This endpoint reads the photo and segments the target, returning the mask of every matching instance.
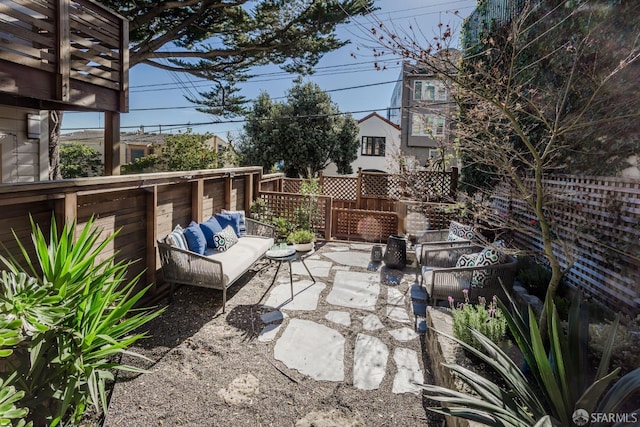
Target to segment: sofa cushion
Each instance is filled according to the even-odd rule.
[[[500,264],[505,261],[505,257],[503,253],[497,249],[489,247],[490,248],[484,248],[477,256],[475,263],[475,267],[484,266],[491,266]],[[474,272],[471,282],[471,287],[484,287],[489,276],[489,272],[486,270],[478,270]]]
[[[238,242],[233,247],[226,251],[219,251],[215,249],[208,248],[205,253],[206,256],[222,263],[225,276],[226,283],[230,283],[235,280],[254,264],[256,260],[263,256],[266,251],[273,246],[274,242],[273,238],[268,238],[256,236],[245,236],[238,239]]]
[[[168,234],[165,239],[165,243],[183,250],[189,250],[187,242],[182,227],[178,224],[171,233]]]
[[[208,220],[200,224],[200,228],[201,228],[206,240],[207,246],[211,248],[215,248],[214,235],[222,231],[223,229],[214,216],[211,216]]]
[[[473,225],[464,225],[460,223],[455,221],[450,221],[449,232],[447,239],[448,241],[467,240],[472,240],[474,237],[474,232]]]
[[[238,237],[240,237],[240,219],[239,215],[234,215],[226,213],[215,213],[215,217],[218,222],[223,229],[230,225],[233,229]]]
[[[205,237],[198,223],[192,221],[189,225],[184,231],[184,236],[186,239],[188,247],[192,252],[200,254],[204,254],[207,246]]]
[[[214,247],[219,251],[226,251],[238,242],[238,238],[232,226],[229,225],[221,231],[213,235]]]
[[[237,219],[238,223],[238,228],[237,233],[238,237],[246,235],[246,227],[245,210],[234,210],[234,211],[222,209],[221,214],[228,214]]]

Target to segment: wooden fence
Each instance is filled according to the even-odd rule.
[[[130,275],[146,272],[140,285],[153,284],[149,297],[154,297],[166,291],[162,283],[156,240],[169,233],[178,223],[185,227],[192,220],[201,221],[221,209],[244,209],[248,211],[252,200],[256,197],[262,169],[256,167],[199,171],[156,173],[17,184],[0,184],[0,242],[4,246],[3,253],[19,254],[18,247],[12,233],[14,232],[23,243],[29,246],[31,230],[29,220],[30,214],[46,233],[54,216],[60,224],[63,219],[76,220],[81,227],[93,215],[96,219],[96,224],[106,235],[121,229],[111,246],[107,247],[105,254],[117,253],[116,260],[139,260],[129,271]]]
[[[558,242],[553,245],[562,265],[573,265],[564,279],[569,284],[579,288],[610,307],[616,307],[629,314],[637,314],[640,310],[640,180],[604,177],[552,176],[543,182],[550,197],[548,214],[553,220],[553,231],[558,237]],[[494,206],[500,216],[527,230],[513,234],[515,241],[521,248],[540,252],[542,248],[542,241],[533,214],[522,201],[510,194],[510,188],[503,184],[495,195]],[[529,181],[529,185],[533,194],[533,183]]]

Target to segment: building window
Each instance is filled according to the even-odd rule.
[[[385,143],[386,145],[385,137],[374,137],[362,136],[362,145],[361,154],[364,156],[385,156]]]
[[[430,114],[412,114],[412,123],[411,136],[445,136],[445,118]]]
[[[128,153],[129,154],[128,159],[125,160],[129,163],[130,163],[134,161],[138,158],[144,157],[146,154],[146,150],[143,148],[129,148]]]
[[[441,82],[437,80],[414,80],[413,95],[413,100],[439,101],[443,101],[447,99],[447,90]]]

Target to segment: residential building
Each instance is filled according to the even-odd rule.
[[[401,132],[400,155],[408,162],[419,166],[430,167],[434,161],[441,159],[444,147],[449,153],[452,140],[451,134],[452,118],[456,107],[447,84],[436,76],[417,65],[404,62],[398,82],[393,92],[388,113],[389,120],[400,126]]]
[[[378,114],[374,112],[359,120],[358,122],[359,128],[358,139],[360,142],[357,159],[352,164],[352,168],[355,174],[359,168],[365,171],[372,171],[393,173],[398,171],[398,160],[400,141],[400,130],[399,126]],[[324,175],[338,175],[336,164],[332,163],[324,170]]]

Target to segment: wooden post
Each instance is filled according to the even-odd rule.
[[[407,205],[399,201],[395,203],[396,208],[396,212],[398,220],[397,229],[397,234],[406,234],[407,229],[406,225],[407,215]]]
[[[203,218],[203,209],[204,187],[204,179],[199,179],[192,182],[192,191],[191,193],[192,199],[191,203],[192,207],[192,220],[196,222],[202,222]]]
[[[119,48],[120,52],[120,65],[119,69],[120,79],[120,112],[129,112],[129,23],[125,18],[120,21],[121,25],[120,30],[120,44]]]
[[[146,284],[152,284],[150,291],[154,294],[157,292],[156,274],[157,266],[157,253],[156,255],[157,240],[157,185],[155,185],[150,188],[144,189],[147,191],[146,196],[146,255],[145,253],[146,261]]]
[[[244,176],[244,182],[245,186],[244,191],[244,208],[246,215],[249,215],[250,213],[251,202],[253,201],[253,183],[254,185],[253,178],[254,174],[248,174]]]
[[[77,220],[77,208],[78,204],[77,197],[77,193],[67,193],[64,198],[64,202],[63,215],[65,222],[71,222]]]
[[[231,205],[232,200],[233,182],[233,178],[230,173],[225,176],[224,180],[225,180],[224,184],[225,190],[225,209],[228,210],[234,210],[234,209]]]
[[[332,225],[333,221],[332,222],[333,210],[333,197],[326,197],[325,210],[325,239],[328,241],[333,239],[332,231],[333,229]]]
[[[457,195],[458,172],[458,167],[452,167],[451,172],[451,179],[450,196],[453,202],[454,200],[455,202]]]
[[[358,169],[357,183],[356,192],[356,209],[362,209],[361,205],[362,197],[362,169],[360,166]]]
[[[55,9],[56,29],[56,43],[58,49],[56,53],[56,95],[57,99],[64,102],[68,102],[70,98],[70,67],[71,57],[70,34],[70,21],[69,6],[70,0],[57,0]]]
[[[104,162],[105,166],[105,175],[120,175],[120,113],[116,112],[108,111],[105,114]]]

